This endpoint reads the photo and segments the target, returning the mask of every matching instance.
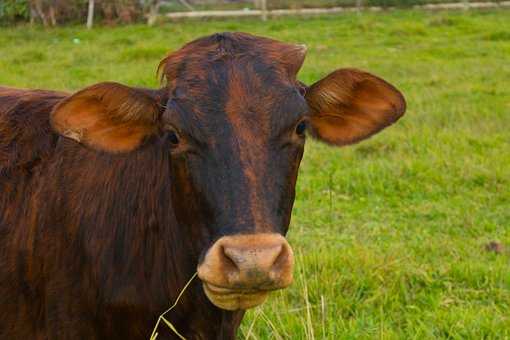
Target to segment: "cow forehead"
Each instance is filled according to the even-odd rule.
[[[250,130],[257,134],[259,139],[269,138],[279,133],[279,131],[293,124],[308,111],[306,102],[295,85],[291,83],[276,72],[269,70],[264,71],[256,70],[258,66],[251,63],[237,63],[228,61],[211,64],[203,79],[180,79],[176,81],[168,105],[170,112],[182,127],[186,130],[206,141],[214,135],[218,136],[229,127],[235,127],[235,135],[244,131]]]
[[[202,130],[200,126],[216,131],[228,125],[235,125],[237,131],[248,129],[258,130],[260,137],[269,137],[279,129],[293,123],[298,117],[306,111],[306,104],[297,91],[295,73],[289,60],[289,54],[281,55],[282,48],[294,52],[298,47],[272,40],[241,34],[224,34],[210,36],[189,44],[163,61],[161,66],[171,92],[171,100],[179,104],[181,116],[180,120],[191,130]],[[299,56],[294,56],[293,62],[301,65],[302,61]]]
[[[163,78],[171,88],[175,82],[186,80],[195,82],[207,79],[212,67],[226,61],[233,63],[239,63],[250,64],[260,72],[268,69],[286,76],[291,81],[295,80],[296,75],[304,60],[306,49],[301,45],[297,45],[280,42],[272,39],[250,35],[245,33],[219,33],[192,41],[176,52],[169,55],[160,62],[159,69]]]

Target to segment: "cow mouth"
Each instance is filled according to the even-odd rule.
[[[265,302],[270,292],[269,290],[243,289],[236,289],[221,287],[203,281],[203,288],[206,295],[211,302],[216,306],[222,309],[233,311],[236,310],[244,310],[258,306]]]

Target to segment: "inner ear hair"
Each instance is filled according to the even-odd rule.
[[[141,144],[144,138],[157,130],[157,123],[162,110],[157,92],[155,98],[149,90],[142,90],[111,82],[106,82],[93,85],[78,92],[57,104],[51,114],[51,122],[54,130],[63,136],[71,139],[96,149],[111,152],[124,152],[132,150]]]
[[[406,103],[404,97],[395,87],[379,77],[357,69],[338,69],[309,87],[305,97],[310,108],[311,135],[327,143],[340,146],[355,143],[369,137],[395,122],[405,113]]]

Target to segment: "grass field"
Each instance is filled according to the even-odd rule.
[[[239,30],[307,44],[310,51],[299,78],[309,84],[338,67],[352,66],[372,71],[391,82],[405,93],[408,103],[407,115],[397,124],[370,140],[353,147],[334,149],[309,140],[301,169],[296,202],[289,237],[298,255],[295,283],[290,289],[277,293],[262,307],[249,312],[240,332],[240,338],[265,339],[510,339],[510,12],[432,13],[409,11],[354,15],[316,18],[289,18],[263,23],[257,20],[192,22],[173,23],[151,28],[139,26],[85,30],[80,27],[49,29],[23,27],[0,29],[0,84],[21,87],[75,90],[98,81],[113,80],[133,85],[157,86],[156,65],[165,54],[191,39],[218,31]],[[484,246],[493,240],[507,247],[500,252],[487,251]]]

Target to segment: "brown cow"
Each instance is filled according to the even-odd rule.
[[[305,58],[305,47],[239,33],[222,33],[195,40],[161,61],[160,68],[166,83],[160,90],[138,89],[114,83],[99,83],[71,95],[58,92],[0,89],[0,339],[147,339],[160,313],[166,309],[196,270],[198,277],[168,318],[187,339],[233,339],[245,309],[261,304],[270,291],[288,286],[292,280],[293,252],[284,237],[289,226],[297,173],[304,147],[306,128],[311,136],[333,145],[346,145],[365,139],[397,120],[405,111],[405,99],[394,87],[376,76],[354,69],[339,69],[308,88],[295,78]],[[160,327],[159,340],[176,337],[165,327]]]

